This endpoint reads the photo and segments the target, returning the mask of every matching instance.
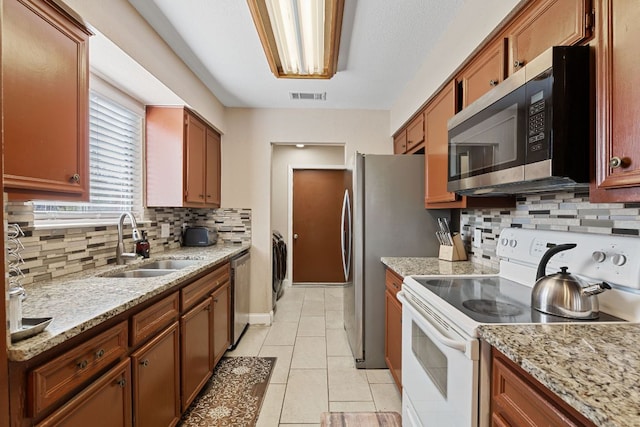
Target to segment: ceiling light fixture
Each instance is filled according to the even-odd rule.
[[[247,0],[255,24],[270,67],[275,76],[279,78],[296,78],[329,79],[337,72],[338,53],[344,5],[344,0]]]
[[[305,144],[296,144],[295,146],[298,148],[304,148],[305,146]]]

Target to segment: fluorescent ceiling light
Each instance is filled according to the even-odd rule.
[[[320,78],[329,79],[336,73],[344,0],[247,0],[250,9],[271,70],[279,78]]]
[[[295,146],[298,148],[304,148],[305,146],[305,144],[296,144]]]

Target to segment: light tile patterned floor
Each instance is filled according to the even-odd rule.
[[[226,353],[230,356],[273,356],[278,357],[258,420],[257,427],[272,427],[319,426],[321,413],[327,411],[396,411],[401,413],[401,396],[388,370],[360,370],[355,368],[344,328],[342,317],[342,287],[287,287],[284,296],[278,301],[273,326],[250,326],[235,351]]]

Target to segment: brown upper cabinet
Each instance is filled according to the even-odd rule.
[[[407,141],[407,133],[406,129],[403,129],[403,130],[394,136],[394,154],[402,154],[406,153]]]
[[[2,29],[2,73],[4,128],[4,188],[11,200],[49,199],[81,201],[89,201],[88,114],[88,40],[91,34],[83,25],[52,2],[41,0],[5,0],[2,5],[3,18]]]
[[[424,126],[425,122],[424,118],[424,114],[421,112],[410,122],[407,128],[406,135],[406,151],[410,152],[424,144],[425,134],[425,128]]]
[[[457,79],[459,89],[462,103],[461,107],[465,108],[490,90],[504,80],[505,76],[505,44],[503,39],[498,39],[490,44],[484,49],[462,70]]]
[[[599,2],[597,27],[598,31],[596,49],[596,101],[596,162],[595,182],[592,182],[590,196],[591,202],[609,202],[640,201],[640,130],[639,126],[640,106],[638,99],[640,92],[636,77],[640,68],[640,57],[635,53],[640,42],[640,29],[637,24],[640,19],[640,5],[636,2],[618,2],[611,0],[603,0]]]
[[[174,207],[220,207],[220,135],[194,112],[185,107],[146,106],[146,128],[147,206]]]
[[[593,17],[591,4],[591,0],[540,0],[532,2],[525,8],[508,28],[506,32],[509,43],[508,68],[508,74],[511,74],[552,46],[561,45],[574,45],[590,37],[592,32]]]

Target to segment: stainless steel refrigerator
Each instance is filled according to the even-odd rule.
[[[449,217],[449,210],[426,210],[424,206],[424,173],[425,161],[423,155],[369,155],[356,153],[353,168],[347,176],[342,214],[342,226],[341,233],[343,266],[346,284],[344,288],[344,324],[357,368],[386,368],[384,357],[385,287],[385,267],[381,262],[381,257],[415,257],[438,256],[439,246],[435,233],[438,229],[437,217]]]

